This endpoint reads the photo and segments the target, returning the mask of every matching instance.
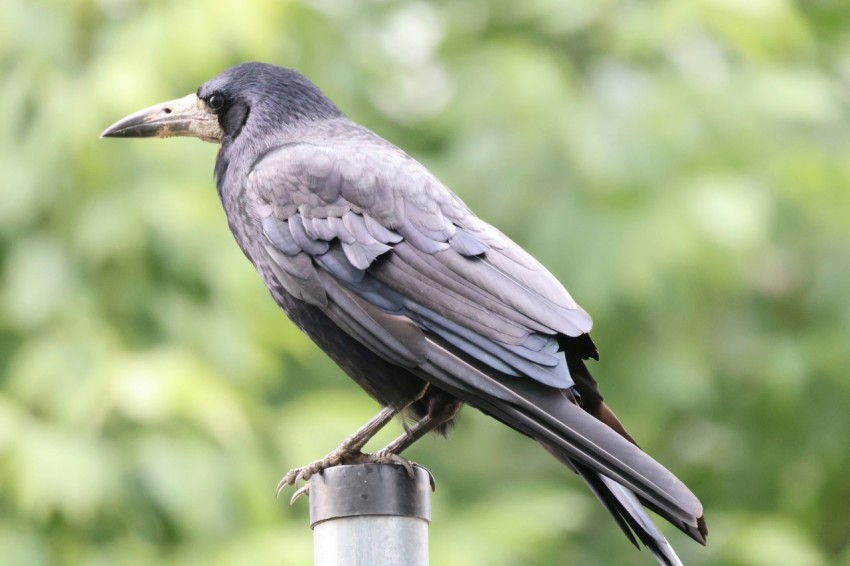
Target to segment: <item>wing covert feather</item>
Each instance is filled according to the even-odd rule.
[[[374,302],[374,307],[393,316],[407,317],[423,330],[457,342],[467,354],[505,373],[530,377],[550,386],[567,387],[573,385],[563,354],[557,351],[557,334],[577,336],[590,330],[591,320],[550,273],[514,243],[478,218],[449,190],[416,161],[383,141],[370,146],[361,139],[354,145],[344,140],[320,143],[311,140],[270,149],[256,162],[245,187],[270,206],[261,207],[269,216],[261,219],[263,230],[277,253],[269,255],[278,267],[285,278],[284,287],[293,294],[320,303],[327,300],[328,273],[362,301]],[[301,288],[315,283],[318,276],[324,293]],[[371,334],[369,348],[376,348],[374,328],[360,329]],[[356,326],[350,319],[345,324],[349,330]],[[361,287],[368,276],[370,288]],[[344,303],[354,309],[357,303]]]

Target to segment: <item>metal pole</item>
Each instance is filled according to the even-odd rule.
[[[430,497],[433,483],[429,471],[414,465],[415,478],[410,477],[404,467],[397,465],[363,464],[331,467],[311,477],[309,486],[310,518],[314,541],[314,566],[428,566],[428,526],[431,520]]]

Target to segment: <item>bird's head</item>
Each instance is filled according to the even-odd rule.
[[[255,62],[240,64],[229,69],[203,84],[195,93],[141,110],[116,122],[102,133],[100,137],[160,137],[189,136],[216,143],[233,142],[247,126],[254,135],[278,131],[291,125],[305,122],[342,116],[341,112],[313,83],[296,71],[268,64]]]

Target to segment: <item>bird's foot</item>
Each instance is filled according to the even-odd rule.
[[[353,450],[347,449],[341,446],[324,457],[305,466],[293,469],[286,473],[277,485],[275,492],[276,497],[280,495],[281,491],[288,485],[295,486],[300,482],[309,480],[311,476],[331,467],[341,465],[358,463],[364,455],[358,450]],[[309,493],[305,486],[297,490],[290,502],[292,505],[302,494]]]
[[[408,475],[411,479],[415,479],[415,473],[413,467],[416,464],[392,452],[385,450],[379,450],[379,452],[362,454],[357,458],[357,463],[392,464],[403,466]]]
[[[304,466],[290,470],[279,482],[275,490],[276,498],[286,486],[297,486],[300,482],[309,480],[312,475],[319,473],[328,468],[340,465],[359,464],[394,464],[402,466],[411,479],[415,478],[415,473],[413,467],[415,463],[387,450],[381,450],[375,453],[363,453],[359,451],[337,449],[321,459]],[[309,483],[297,489],[290,500],[290,505],[294,504],[302,495],[309,495]]]

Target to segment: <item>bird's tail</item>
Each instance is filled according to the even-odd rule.
[[[575,404],[565,390],[561,396],[550,388],[528,379],[514,378],[471,365],[434,343],[426,367],[429,380],[435,385],[538,441],[557,458],[583,477],[634,543],[636,537],[645,544],[663,564],[679,564],[678,559],[643,507],[654,511],[700,543],[705,544],[706,529],[700,502],[680,480],[617,432]]]
[[[612,516],[630,541],[639,548],[638,540],[646,546],[662,566],[681,566],[681,562],[674,550],[665,537],[652,520],[635,494],[627,488],[581,463],[571,459],[555,446],[542,443],[545,448],[564,464],[574,469],[585,481],[592,491]]]

